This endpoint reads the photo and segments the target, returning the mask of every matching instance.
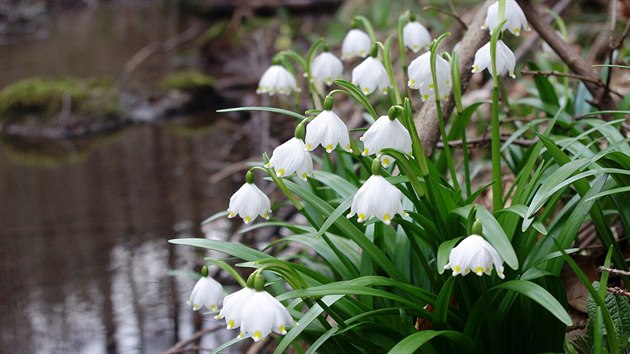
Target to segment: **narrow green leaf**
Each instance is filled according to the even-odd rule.
[[[546,290],[540,286],[532,282],[524,280],[512,280],[498,285],[491,289],[504,289],[517,292],[527,297],[541,305],[561,321],[567,325],[571,325],[572,321],[569,315],[561,304]]]
[[[306,117],[298,113],[293,112],[288,110],[278,108],[268,107],[250,106],[252,107],[241,107],[221,109],[216,111],[218,113],[236,112],[241,111],[265,111],[269,112],[282,114],[293,117],[301,121],[306,118]]]
[[[436,337],[441,336],[446,338],[458,345],[458,348],[466,352],[473,352],[475,349],[475,344],[470,338],[458,332],[452,331],[440,331],[427,330],[423,331],[417,332],[408,336],[402,340],[387,353],[392,354],[411,354]]]
[[[478,205],[477,212],[477,217],[483,225],[483,235],[492,245],[507,264],[513,269],[518,269],[519,265],[519,261],[507,235],[505,233],[501,226],[490,212],[482,205]]]

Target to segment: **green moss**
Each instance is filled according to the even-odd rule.
[[[104,79],[91,79],[86,81],[68,78],[53,79],[53,78],[34,77],[19,81],[6,87],[0,91],[0,119],[9,122],[18,122],[30,117],[36,117],[40,120],[46,120],[57,116],[63,108],[64,104],[68,104],[72,114],[77,116],[86,115],[116,115],[119,111],[115,85],[112,80]]]
[[[190,92],[205,90],[211,90],[214,86],[214,78],[195,71],[183,71],[181,72],[173,73],[161,81],[159,86],[165,90],[180,90]]]

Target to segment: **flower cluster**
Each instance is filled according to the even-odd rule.
[[[245,182],[229,199],[228,218],[240,217],[246,225],[259,217],[269,220],[272,210],[270,198],[254,184],[254,171],[264,171],[298,209],[302,210],[301,201],[293,195],[292,186],[311,186],[299,181],[314,176],[313,151],[320,147],[327,152],[352,153],[361,163],[350,168],[371,168],[369,177],[362,175],[360,188],[342,205],[350,205],[347,219],[355,217],[357,223],[370,222],[390,225],[394,222],[403,225],[415,221],[416,213],[406,214],[405,209],[418,212],[417,198],[423,198],[424,186],[429,194],[435,191],[429,188],[433,172],[423,165],[410,163],[426,158],[419,143],[412,120],[412,105],[408,96],[401,100],[388,51],[392,41],[376,42],[370,24],[366,25],[367,33],[359,29],[356,22],[342,42],[340,60],[322,39],[315,43],[306,59],[293,52],[278,54],[260,80],[257,93],[288,95],[300,91],[293,73],[287,69],[285,59],[291,57],[303,67],[314,107],[303,116],[292,137],[273,149],[270,157],[265,156],[265,164],[253,167],[246,173]],[[217,313],[215,319],[225,319],[227,329],[240,328],[239,338],[250,338],[260,342],[273,332],[284,335],[288,327],[297,325],[286,307],[266,291],[261,269],[269,265],[265,264],[251,274],[246,283],[235,275],[244,288],[224,297],[222,285],[210,278],[206,266],[202,270],[202,276],[194,286],[188,303],[196,310],[204,308]],[[457,64],[449,54],[437,54],[437,48],[444,35],[434,41],[430,51],[419,53],[432,44],[431,33],[413,16],[408,13],[401,17],[398,27],[401,53],[406,67],[406,49],[417,55],[407,67],[408,87],[419,91],[422,100],[435,99],[438,104],[449,96],[453,87]],[[504,279],[503,258],[485,238],[478,219],[468,236],[450,251],[448,263],[442,267],[452,271],[452,276],[474,273],[479,276],[492,274],[493,269],[499,278]],[[366,106],[375,120],[355,143],[346,124],[333,108],[333,95],[340,91],[354,98]],[[495,49],[489,42],[477,51],[472,71],[478,72],[488,69],[494,77],[507,73],[514,78],[515,56],[502,40],[497,40]],[[501,31],[507,29],[516,35],[528,28],[522,11],[514,1],[508,0],[503,12],[497,3],[489,7],[484,26],[492,31],[502,23]],[[386,115],[379,116],[366,97],[376,91],[389,95],[393,103]],[[351,82],[336,82],[347,90],[332,90],[326,95],[320,92],[344,76],[344,62],[357,58],[361,60],[351,72]],[[328,162],[349,155],[333,156],[325,155]],[[291,286],[298,284],[289,275],[286,279]],[[295,184],[286,183],[286,178],[294,178]],[[397,176],[404,169],[407,176]],[[300,193],[305,204],[309,199]]]
[[[253,273],[248,280],[247,286],[240,290],[224,297],[222,284],[209,277],[207,266],[202,267],[202,276],[193,288],[188,304],[192,306],[195,311],[204,307],[213,312],[218,311],[218,306],[222,301],[222,308],[214,319],[225,319],[228,330],[241,327],[239,338],[251,337],[256,342],[264,339],[272,332],[283,335],[287,333],[287,328],[295,324],[295,322],[285,307],[264,289],[264,279],[260,272]]]
[[[513,78],[515,77],[514,72],[516,61],[515,55],[505,43],[501,40],[497,40],[496,45],[496,59],[495,57],[496,72],[494,72],[492,63],[491,46],[491,42],[489,42],[477,50],[472,68],[473,73],[480,72],[487,68],[492,76],[508,74]],[[505,6],[504,13],[501,15],[498,1],[491,5],[488,9],[483,29],[489,29],[491,35],[495,28],[499,26],[500,22],[504,22],[500,30],[503,31],[507,29],[515,35],[519,36],[522,29],[529,30],[524,13],[515,0],[505,0]]]

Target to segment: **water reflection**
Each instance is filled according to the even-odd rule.
[[[227,140],[231,133],[229,126],[218,122],[215,128],[193,137],[185,137],[158,126],[135,127],[119,135],[115,141],[100,145],[80,163],[44,168],[16,163],[0,151],[0,277],[0,347],[16,353],[152,353],[164,350],[179,340],[190,336],[203,325],[185,304],[194,280],[166,276],[169,269],[191,269],[200,257],[193,248],[168,246],[167,239],[189,235],[201,237],[200,223],[205,217],[226,207],[230,192],[239,187],[228,179],[212,185],[208,184],[210,151]],[[215,337],[205,339],[203,344],[212,347],[231,338],[233,334],[220,330]],[[213,234],[221,233],[230,224],[218,224]]]

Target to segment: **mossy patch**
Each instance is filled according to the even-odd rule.
[[[201,91],[212,90],[215,82],[214,78],[196,71],[182,71],[171,74],[162,80],[159,85],[163,90],[179,90],[191,93]]]
[[[19,81],[6,87],[0,91],[0,119],[8,123],[22,122],[30,118],[36,118],[41,123],[58,116],[65,110],[73,116],[114,116],[119,114],[119,109],[115,85],[112,79],[97,79],[81,80],[69,78],[54,78],[34,77]]]

